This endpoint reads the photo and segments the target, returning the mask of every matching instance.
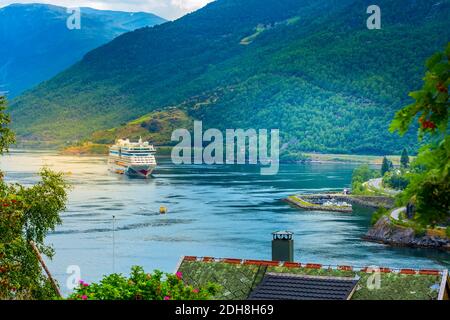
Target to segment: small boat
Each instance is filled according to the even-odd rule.
[[[119,139],[114,145],[110,147],[108,163],[109,165],[109,170],[118,174],[123,174],[131,177],[148,178],[156,167],[157,165],[155,157],[156,150],[153,145],[149,144],[149,142],[144,142],[140,138],[138,142],[132,142],[128,139]]]

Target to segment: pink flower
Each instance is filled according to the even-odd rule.
[[[79,284],[82,285],[84,284],[84,281],[83,280],[79,280]]]
[[[86,300],[89,298],[85,295],[83,295],[82,298],[82,300]]]
[[[170,300],[170,297],[169,296],[165,296],[164,299],[165,300]]]
[[[84,283],[82,284],[84,287],[88,287],[90,285],[88,283]]]
[[[199,289],[193,289],[194,294],[195,293],[199,293]]]
[[[178,272],[180,271],[176,272],[176,276],[178,279],[182,279],[182,272]]]

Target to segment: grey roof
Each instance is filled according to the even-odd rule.
[[[359,279],[337,277],[303,276],[288,274],[268,273],[261,282],[249,296],[249,300],[346,300],[350,298],[354,291]]]

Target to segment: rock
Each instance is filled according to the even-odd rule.
[[[414,230],[410,228],[394,225],[388,217],[384,216],[378,220],[376,224],[369,230],[364,238],[367,240],[372,241],[381,242],[387,244],[399,246],[421,247],[432,248],[437,248],[445,250],[450,250],[450,239],[427,235],[419,237],[416,237]]]

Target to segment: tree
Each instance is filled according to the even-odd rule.
[[[400,135],[405,134],[414,120],[418,117],[419,129],[419,140],[428,135],[431,142],[420,150],[417,158],[412,165],[414,169],[410,176],[410,184],[400,196],[400,202],[404,204],[410,202],[416,204],[417,214],[417,219],[424,224],[434,225],[440,222],[444,223],[448,220],[450,213],[450,138],[448,134],[448,118],[450,105],[449,100],[450,70],[450,41],[446,47],[445,52],[438,52],[426,61],[426,70],[423,87],[419,91],[411,92],[410,96],[416,101],[396,113],[390,128],[391,132],[398,131]]]
[[[405,147],[402,152],[400,161],[402,169],[403,168],[407,168],[409,165],[409,156],[407,151]]]
[[[0,94],[0,156],[4,151],[8,151],[8,148],[15,140],[13,132],[9,129],[8,125],[10,124],[10,119],[9,115],[5,114],[6,106],[6,98]]]
[[[362,185],[366,182],[371,179],[376,178],[377,174],[377,172],[369,167],[369,165],[365,164],[354,169],[352,176],[352,193],[357,194],[364,193],[366,188]]]
[[[53,254],[52,248],[44,244],[44,240],[47,233],[55,228],[57,224],[61,223],[59,212],[65,209],[65,204],[67,200],[67,184],[60,173],[54,173],[47,169],[43,169],[40,173],[42,180],[33,186],[27,187],[17,184],[6,184],[3,178],[3,173],[0,173],[0,299],[49,299],[54,297],[55,293],[49,281],[43,274],[39,262],[30,245],[30,241],[34,242],[42,253],[51,258]],[[14,141],[14,134],[8,129],[9,117],[3,113],[6,108],[6,98],[0,97],[0,152],[7,151],[10,143]]]
[[[381,176],[384,176],[385,174],[393,169],[393,165],[391,161],[385,156],[383,159],[382,165],[381,168]]]

